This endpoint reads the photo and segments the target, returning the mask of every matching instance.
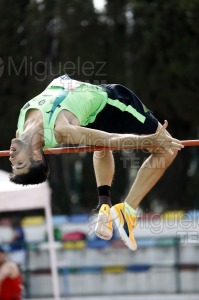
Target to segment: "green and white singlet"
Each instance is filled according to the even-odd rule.
[[[19,138],[24,130],[24,125],[27,111],[34,109],[39,109],[41,112],[43,117],[44,137],[44,150],[58,145],[54,134],[54,130],[56,119],[58,115],[61,110],[65,109],[69,111],[75,115],[79,121],[81,126],[86,126],[94,121],[98,113],[103,109],[107,102],[108,98],[107,93],[99,86],[94,85],[87,83],[85,83],[70,79],[66,74],[52,81],[48,87],[40,94],[26,103],[21,109],[18,121],[18,126]]]

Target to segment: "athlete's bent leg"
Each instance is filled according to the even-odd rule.
[[[114,220],[122,238],[129,248],[136,251],[137,247],[136,242],[133,235],[133,231],[136,225],[136,214],[135,210],[148,192],[150,191],[162,176],[166,170],[174,160],[176,156],[178,151],[173,150],[172,149],[173,153],[162,149],[154,149],[151,153],[150,157],[144,162],[138,172],[135,180],[131,189],[124,202],[116,205],[111,208],[111,215]],[[128,228],[128,235],[124,228],[125,222]],[[157,130],[161,129],[162,124],[159,124]]]
[[[145,196],[153,187],[159,180],[162,176],[166,170],[171,164],[174,160],[177,155],[178,151],[176,150],[172,150],[173,153],[170,152],[162,149],[156,149],[151,151],[151,155],[145,161],[142,165],[137,174],[136,178],[130,191],[125,200],[125,202],[129,204],[133,209],[136,209],[142,200]],[[159,123],[157,131],[162,127],[161,123],[160,125]]]

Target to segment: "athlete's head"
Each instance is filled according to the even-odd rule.
[[[9,180],[17,184],[27,185],[30,184],[38,184],[45,181],[48,177],[50,172],[49,173],[49,168],[48,163],[41,149],[37,150],[32,150],[31,145],[27,144],[20,139],[17,138],[12,140],[10,150],[10,157],[9,159],[12,165],[12,173]]]

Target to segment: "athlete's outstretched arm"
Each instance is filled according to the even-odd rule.
[[[184,147],[179,140],[173,138],[167,133],[166,128],[168,124],[166,120],[165,123],[162,127],[157,133],[153,134],[146,135],[124,134],[110,133],[102,131],[73,125],[69,124],[65,125],[59,132],[59,133],[62,138],[63,143],[68,144],[82,144],[87,145],[102,146],[113,147],[117,149],[127,149],[131,147],[136,147],[143,146],[147,149],[147,146],[156,145],[157,147],[161,147],[165,149],[170,150],[175,149],[180,150]]]

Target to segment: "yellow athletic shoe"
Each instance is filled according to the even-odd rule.
[[[111,239],[113,234],[112,219],[110,212],[110,206],[107,204],[103,204],[100,208],[100,209],[98,214],[97,223],[95,227],[95,234],[102,239],[109,240]]]
[[[124,209],[124,203],[120,203],[113,206],[110,210],[111,215],[119,232],[121,237],[124,242],[131,250],[135,251],[137,248],[137,244],[133,234],[133,231],[137,224],[136,217],[134,214],[130,215],[125,212]]]

